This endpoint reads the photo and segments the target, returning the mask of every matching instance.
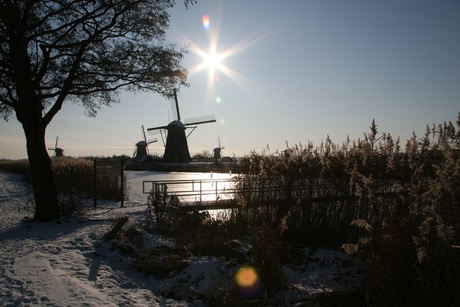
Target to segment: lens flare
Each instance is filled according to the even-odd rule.
[[[261,284],[257,273],[254,267],[246,266],[239,269],[235,276],[235,279],[240,289],[244,295],[250,297],[256,297],[260,289]]]
[[[208,15],[203,15],[202,20],[203,27],[205,31],[209,31],[210,27],[210,20]]]
[[[250,267],[243,267],[238,270],[238,271],[235,278],[237,282],[240,287],[251,287],[257,282],[258,278],[257,274],[254,268]]]

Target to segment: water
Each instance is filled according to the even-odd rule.
[[[137,201],[143,203],[147,203],[148,194],[143,194],[143,181],[153,181],[176,180],[218,180],[222,179],[229,180],[235,176],[230,173],[211,173],[171,172],[163,172],[141,171],[125,171],[127,178],[129,198],[130,201]],[[223,186],[218,186],[218,190],[226,188]],[[208,198],[202,200],[213,200]]]

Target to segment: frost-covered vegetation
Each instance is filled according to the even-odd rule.
[[[281,153],[270,153],[268,148],[262,153],[253,152],[240,162],[242,176],[238,176],[236,201],[239,207],[231,211],[223,218],[214,219],[180,211],[180,205],[174,197],[169,198],[164,209],[163,221],[171,234],[195,253],[239,258],[232,247],[233,242],[245,242],[250,248],[250,257],[246,259],[259,273],[268,293],[274,293],[288,287],[282,268],[288,262],[296,262],[297,246],[337,246],[362,260],[367,271],[362,295],[364,303],[373,306],[459,305],[460,298],[460,115],[455,127],[451,122],[429,127],[421,138],[414,134],[402,147],[399,140],[386,133],[379,134],[374,120],[368,134],[356,141],[347,140],[341,145],[334,144],[328,137],[318,148],[309,143],[305,146],[299,144]]]
[[[71,215],[83,210],[83,198],[94,197],[94,161],[91,159],[67,157],[52,157],[52,168],[59,193],[60,203],[63,215]],[[116,177],[101,177],[96,177],[97,191],[96,196],[99,198],[120,200],[121,196],[121,190],[120,178]],[[25,175],[26,180],[30,179],[29,162],[25,159],[20,160],[10,160],[0,162],[0,168],[12,172]],[[125,183],[124,190],[128,189]],[[104,160],[111,160],[111,158],[107,158]]]
[[[334,144],[328,137],[318,148],[310,143],[289,148],[286,152],[271,154],[268,149],[262,153],[253,152],[243,164],[246,175],[241,177],[238,183],[241,188],[256,188],[257,193],[241,193],[239,214],[247,217],[248,227],[264,227],[272,230],[273,234],[267,242],[269,247],[291,246],[295,244],[335,244],[343,242],[342,249],[361,258],[366,268],[366,280],[364,288],[365,303],[374,306],[393,306],[460,305],[460,113],[456,126],[450,122],[428,127],[424,136],[419,137],[414,134],[402,148],[399,140],[386,133],[379,134],[374,120],[362,140],[353,141],[347,140],[341,145]],[[276,255],[274,247],[266,254],[273,272],[277,271],[276,263],[285,258]],[[284,199],[274,206],[272,200],[277,198],[270,191],[282,192]],[[267,205],[254,208],[250,206],[254,201]],[[303,200],[305,193],[317,201]],[[262,239],[271,233],[264,229]]]

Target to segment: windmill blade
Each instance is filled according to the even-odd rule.
[[[147,140],[144,127],[142,124],[142,132],[144,139],[145,142],[147,142]]]
[[[195,118],[184,120],[184,125],[188,126],[189,125],[194,125],[208,123],[216,122],[215,115],[209,115],[207,116],[197,117]]]
[[[154,143],[159,141],[158,140],[158,139],[153,139],[145,142],[148,144]]]
[[[167,130],[160,130],[159,129],[162,140],[164,146],[166,146],[165,138],[167,137],[166,132],[167,134]],[[165,133],[164,137],[163,135],[163,131],[165,131],[164,135]]]
[[[158,126],[160,127],[147,128],[147,131],[150,131],[163,129],[167,129],[167,126]]]
[[[58,146],[58,135],[56,138],[55,148],[59,147]]]
[[[148,135],[154,137],[152,140],[157,141],[159,141],[158,140],[157,136],[160,135],[163,142],[163,145],[165,145],[165,140],[167,131],[166,127],[163,129],[157,129],[149,131],[148,130]],[[164,134],[166,135],[163,135]]]
[[[178,100],[177,98],[176,89],[174,89],[174,96],[176,108],[177,114],[177,118],[180,122],[181,119],[179,109]]]

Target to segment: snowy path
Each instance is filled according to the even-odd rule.
[[[131,259],[120,255],[118,251],[111,250],[111,241],[101,244],[101,239],[112,227],[112,222],[116,217],[129,216],[128,224],[145,223],[145,207],[136,201],[125,202],[125,208],[120,208],[120,203],[110,202],[99,204],[100,209],[93,211],[89,217],[71,218],[56,222],[41,223],[31,221],[32,214],[30,185],[22,181],[21,176],[0,170],[0,306],[180,306],[202,306],[201,300],[193,301],[192,297],[200,296],[212,293],[232,281],[234,274],[241,265],[231,260],[226,263],[223,258],[191,256],[185,260],[188,266],[163,279],[147,276],[130,269]],[[341,251],[327,250],[313,250],[305,249],[305,263],[285,267],[284,272],[291,284],[291,288],[281,292],[278,298],[280,305],[294,305],[307,302],[313,295],[335,291],[352,290],[362,281],[362,271],[355,261]],[[168,239],[155,234],[146,234],[143,244],[160,248],[172,244]],[[181,301],[188,298],[189,302]],[[161,295],[175,298],[166,298]]]
[[[122,272],[121,259],[107,259],[106,253],[96,256],[97,250],[94,246],[110,228],[110,222],[101,220],[71,219],[60,224],[52,223],[35,223],[23,218],[33,215],[31,208],[25,210],[30,191],[27,184],[22,181],[20,176],[0,171],[0,306],[21,306],[30,305],[53,306],[150,306],[165,305],[179,306],[179,304],[159,298],[150,291],[136,272]],[[117,208],[113,208],[112,214],[116,215]]]

